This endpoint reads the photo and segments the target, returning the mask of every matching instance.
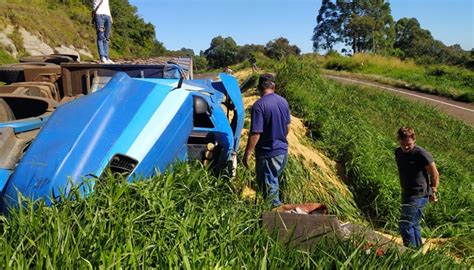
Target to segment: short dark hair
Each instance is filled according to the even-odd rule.
[[[262,91],[269,88],[273,88],[273,87],[275,84],[275,80],[273,75],[268,73],[260,75],[258,85],[258,90]]]
[[[410,127],[406,126],[403,126],[398,129],[397,134],[398,140],[405,140],[410,138],[414,140],[416,139],[416,137],[414,129]]]

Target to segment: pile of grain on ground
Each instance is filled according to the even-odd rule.
[[[343,196],[352,196],[347,187],[337,175],[336,170],[335,162],[329,159],[316,149],[311,146],[306,136],[307,131],[302,121],[298,118],[294,116],[291,116],[291,121],[290,130],[288,135],[289,153],[291,157],[300,159],[312,175],[312,181],[306,184],[308,188],[318,189],[319,192],[324,193],[329,197],[333,195],[329,193],[328,185],[335,187]],[[256,94],[256,89],[250,89],[244,97],[244,104],[246,112],[259,97]],[[243,70],[235,73],[234,75],[238,78],[239,82],[243,81],[252,74],[252,70]],[[241,148],[245,147],[248,130],[244,128],[241,143]]]

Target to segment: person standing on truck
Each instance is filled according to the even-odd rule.
[[[419,248],[422,246],[422,241],[420,223],[424,208],[428,201],[437,202],[436,192],[438,191],[439,179],[439,174],[432,156],[428,151],[416,145],[416,140],[415,131],[409,127],[400,127],[397,133],[398,141],[400,146],[395,151],[395,157],[398,169],[402,195],[401,204],[401,214],[399,222],[399,226],[404,245],[408,247]]]
[[[224,70],[224,73],[232,75],[233,74],[233,70],[228,66],[225,66],[223,72]]]
[[[92,12],[93,22],[95,26],[97,35],[97,43],[98,51],[101,63],[106,64],[115,64],[109,57],[109,48],[111,29],[113,21],[112,18],[109,5],[109,0],[93,0],[93,10]]]
[[[258,69],[258,68],[256,64],[256,60],[254,56],[255,55],[251,55],[249,59],[249,63],[250,63],[252,68],[252,72],[256,72]]]
[[[256,177],[259,188],[262,191],[264,199],[270,199],[274,207],[281,205],[279,190],[280,185],[279,178],[283,171],[288,161],[288,143],[287,138],[291,117],[288,102],[282,97],[274,92],[276,87],[273,75],[269,74],[262,74],[259,78],[258,89],[260,97],[253,105],[251,111],[251,122],[250,131],[244,155],[243,163],[246,168],[249,168],[249,160],[255,149],[256,165]]]

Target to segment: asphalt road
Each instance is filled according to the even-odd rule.
[[[436,107],[448,114],[463,121],[474,128],[474,105],[467,103],[455,101],[451,99],[439,96],[427,94],[401,88],[398,88],[377,83],[354,78],[349,78],[341,76],[329,75],[323,75],[324,77],[344,83],[358,84],[372,87],[391,92],[411,100],[425,103]]]

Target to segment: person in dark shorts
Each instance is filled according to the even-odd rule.
[[[252,154],[255,149],[256,163],[256,177],[259,188],[263,193],[264,199],[269,199],[274,207],[281,205],[279,190],[280,185],[279,178],[287,163],[288,159],[288,143],[287,138],[291,117],[288,102],[282,97],[275,93],[275,81],[273,75],[269,74],[263,74],[259,77],[258,90],[261,98],[253,104],[251,112],[251,125],[243,162],[244,166],[248,168],[248,163]]]
[[[439,181],[439,174],[432,156],[428,151],[416,145],[416,138],[414,130],[409,127],[401,127],[397,133],[398,141],[400,146],[395,151],[395,157],[398,169],[402,195],[401,202],[401,214],[399,222],[399,226],[404,245],[408,247],[420,248],[422,245],[420,222],[424,208],[429,201],[433,202],[437,201],[436,193],[438,189]]]

